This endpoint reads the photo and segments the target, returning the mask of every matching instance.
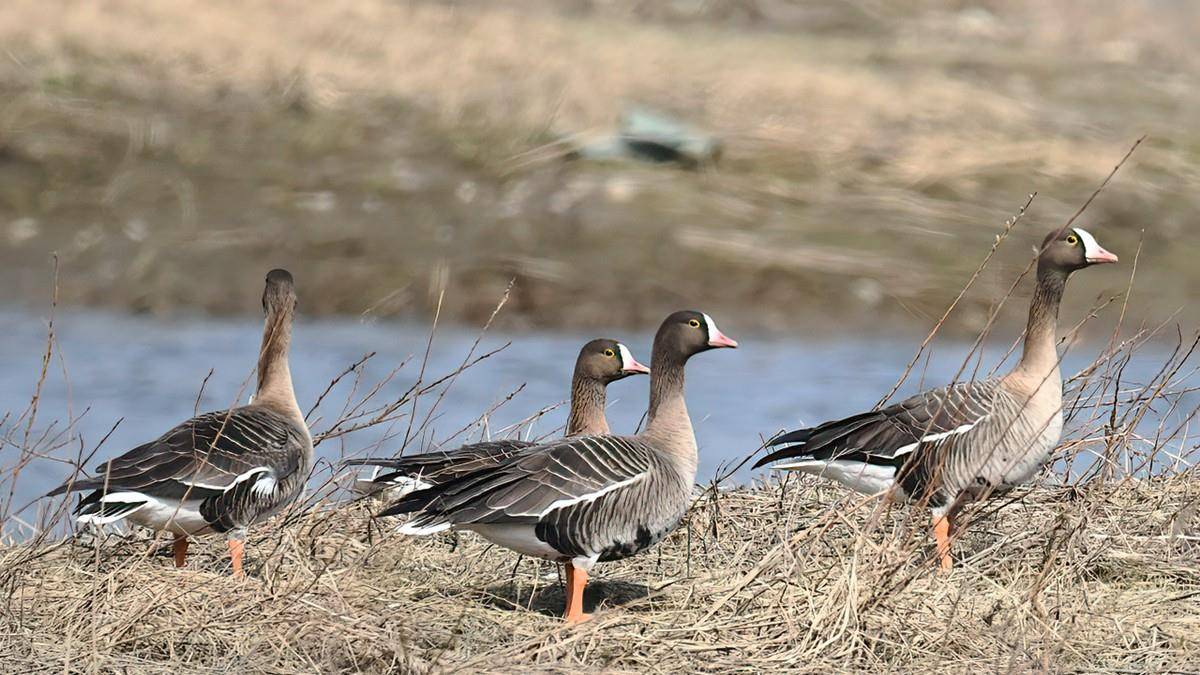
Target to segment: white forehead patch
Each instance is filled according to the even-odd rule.
[[[1080,228],[1073,228],[1073,230],[1083,243],[1085,251],[1085,258],[1090,260],[1098,256],[1100,251],[1102,250],[1095,238],[1088,232]]]
[[[623,369],[629,369],[636,362],[629,349],[624,344],[618,343],[618,348],[621,355]]]
[[[709,342],[713,341],[720,332],[711,317],[705,313],[702,313],[706,324],[707,333]]]

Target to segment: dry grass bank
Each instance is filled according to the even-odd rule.
[[[961,251],[980,249],[1029,192],[1040,191],[1029,218],[1039,226],[1062,222],[1135,137],[1150,135],[1136,162],[1093,208],[1089,222],[1112,250],[1132,250],[1145,227],[1147,251],[1157,263],[1142,271],[1156,292],[1137,306],[1149,316],[1183,306],[1199,286],[1187,247],[1171,245],[1200,214],[1191,195],[1200,153],[1191,113],[1200,103],[1200,54],[1189,30],[1199,19],[1189,3],[868,3],[746,2],[684,3],[451,3],[356,0],[338,3],[115,2],[96,4],[18,0],[0,6],[0,93],[0,237],[9,293],[27,297],[45,279],[45,255],[57,249],[73,282],[67,301],[166,312],[181,304],[231,312],[233,291],[249,282],[248,262],[266,259],[306,272],[310,312],[426,314],[444,287],[450,315],[477,319],[509,277],[519,279],[509,321],[550,325],[624,322],[648,324],[669,308],[695,303],[766,326],[794,326],[813,310],[850,319],[927,322],[951,297],[953,284],[974,262]],[[559,137],[608,130],[627,102],[649,103],[725,138],[725,159],[711,172],[561,163],[546,144]],[[953,319],[957,327],[976,330],[1025,249],[1018,246]]]
[[[577,628],[562,625],[563,594],[555,564],[520,558],[469,533],[415,539],[395,534],[396,519],[372,520],[377,502],[349,501],[344,488],[355,475],[319,463],[308,499],[251,532],[247,580],[231,579],[223,541],[197,540],[186,570],[173,569],[164,538],[155,547],[146,533],[81,532],[65,539],[57,535],[67,501],[43,502],[38,515],[0,508],[0,660],[13,670],[84,672],[514,672],[740,672],[781,669],[809,672],[1162,672],[1200,669],[1200,484],[1195,475],[1197,402],[1192,361],[1200,336],[1183,339],[1153,379],[1139,383],[1122,376],[1125,366],[1154,331],[1139,331],[1105,350],[1092,365],[1068,378],[1064,406],[1068,431],[1040,481],[970,509],[950,575],[936,573],[927,509],[854,494],[811,476],[730,489],[701,489],[683,525],[656,548],[629,560],[599,565],[585,599],[596,618]],[[338,442],[348,430],[401,420],[416,396],[434,396],[449,376],[432,376],[396,401],[380,402],[371,383],[355,380],[343,411],[315,439]],[[0,492],[31,460],[74,455],[74,443],[9,430],[2,441],[23,449],[13,465],[0,467]],[[28,411],[11,419],[32,420],[37,397]]]
[[[720,493],[701,498],[685,526],[654,551],[626,562],[601,565],[586,600],[599,611],[593,622],[567,629],[557,617],[564,599],[552,564],[521,560],[474,537],[413,539],[369,527],[369,509],[347,506],[317,509],[287,525],[260,528],[250,540],[250,578],[241,584],[230,579],[219,541],[198,545],[188,569],[177,572],[166,557],[150,557],[144,537],[0,548],[4,593],[0,655],[10,671],[241,672],[525,671],[720,672],[786,668],[799,671],[1020,672],[1031,670],[1109,672],[1192,670],[1200,666],[1200,559],[1193,513],[1200,493],[1193,478],[1092,483],[1081,491],[1037,489],[976,522],[960,544],[961,562],[949,576],[935,575],[922,515],[895,508],[864,535],[874,510],[829,487],[808,482]]]

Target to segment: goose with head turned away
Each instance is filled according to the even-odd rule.
[[[222,532],[227,538],[234,576],[243,576],[244,538],[248,527],[265,519],[294,501],[300,495],[312,463],[313,449],[310,433],[295,398],[288,360],[296,298],[292,274],[278,268],[267,274],[262,302],[266,317],[257,370],[257,386],[250,405],[203,414],[183,422],[160,437],[98,466],[94,478],[72,478],[46,496],[88,490],[74,510],[78,522],[105,525],[123,520],[158,531],[166,530],[175,534],[173,551],[176,567],[184,567],[189,536]]]
[[[415,490],[428,488],[457,476],[495,466],[515,454],[538,443],[516,439],[502,439],[469,444],[451,451],[423,453],[405,457],[351,459],[343,463],[347,466],[364,465],[388,469],[371,478],[357,481],[355,491],[365,494],[378,494],[393,501]],[[605,413],[607,384],[635,374],[648,374],[650,369],[636,360],[627,346],[614,340],[599,338],[588,342],[581,349],[576,360],[571,387],[570,410],[566,426],[566,436],[608,435],[609,429]]]
[[[495,543],[529,556],[565,563],[567,587],[565,619],[571,624],[589,618],[583,611],[583,591],[594,563],[623,559],[650,548],[680,524],[690,504],[698,460],[696,440],[684,398],[684,366],[692,356],[711,349],[737,347],[737,343],[724,335],[706,313],[682,310],[667,317],[656,333],[652,350],[649,406],[645,430],[634,436],[584,435],[528,448],[499,463],[414,492],[381,511],[379,515],[413,514],[400,531],[412,535],[426,535],[450,529],[473,531]]]
[[[931,508],[939,561],[943,571],[951,569],[950,538],[961,510],[974,501],[994,495],[1031,480],[1049,460],[1062,432],[1062,380],[1055,340],[1058,311],[1068,277],[1074,272],[1093,265],[1118,262],[1117,256],[1105,250],[1089,232],[1078,227],[1052,231],[1044,240],[1037,261],[1036,287],[1030,305],[1022,355],[1013,370],[998,378],[960,383],[926,391],[884,408],[782,434],[768,442],[768,447],[784,446],[757,461],[755,468],[775,462],[773,469],[799,471],[832,479],[864,494],[894,491],[911,500],[926,501]]]

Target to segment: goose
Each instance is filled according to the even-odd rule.
[[[1037,261],[1037,283],[1030,305],[1022,355],[1015,367],[1002,377],[954,384],[923,392],[888,407],[786,433],[769,440],[768,447],[784,446],[757,461],[755,468],[781,460],[773,469],[799,471],[832,479],[856,491],[868,494],[894,492],[905,499],[926,501],[931,508],[940,569],[951,570],[950,538],[955,532],[957,515],[970,503],[1029,481],[1047,464],[1062,432],[1062,377],[1054,341],[1058,312],[1066,281],[1073,272],[1096,264],[1117,263],[1118,257],[1101,247],[1093,235],[1080,227],[1052,231],[1044,240]]]
[[[269,517],[299,497],[313,460],[312,440],[294,393],[288,358],[296,300],[292,274],[277,268],[267,274],[262,302],[266,317],[257,369],[257,387],[249,405],[206,413],[183,422],[155,440],[139,446],[97,467],[95,478],[71,479],[47,494],[51,496],[77,491],[89,491],[73,510],[80,524],[106,525],[124,520],[157,531],[174,533],[173,550],[175,567],[185,566],[189,536],[213,533],[226,535],[234,577],[243,577],[244,538],[248,527]]]
[[[579,436],[531,447],[496,464],[414,492],[382,510],[378,515],[413,514],[399,532],[410,535],[428,535],[449,529],[472,530],[492,542],[526,555],[566,564],[567,591],[565,618],[571,624],[590,618],[583,611],[583,591],[595,562],[623,559],[651,547],[680,524],[689,505],[697,468],[697,444],[684,399],[684,366],[691,356],[714,348],[737,348],[737,342],[725,336],[707,314],[684,310],[668,316],[656,333],[652,350],[649,406],[645,430],[634,436],[598,435]]]
[[[534,446],[535,442],[516,439],[503,439],[470,444],[448,452],[429,452],[406,457],[350,459],[344,462],[344,466],[365,465],[391,469],[370,479],[357,481],[355,490],[363,494],[381,493],[388,499],[395,500],[415,490],[429,488],[454,476],[493,466],[523,449]],[[635,374],[648,374],[650,369],[636,360],[627,346],[613,339],[597,338],[586,343],[578,354],[572,379],[570,410],[566,427],[566,436],[608,435],[609,428],[605,414],[607,384]]]

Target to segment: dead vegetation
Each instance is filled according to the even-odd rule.
[[[1098,481],[1077,490],[1036,489],[974,525],[960,544],[961,562],[948,577],[935,574],[922,528],[910,528],[899,509],[868,529],[872,508],[856,507],[838,491],[809,482],[708,494],[699,501],[688,522],[655,551],[629,561],[604,565],[586,600],[600,612],[594,621],[572,630],[558,618],[564,598],[553,565],[516,557],[473,536],[408,539],[371,525],[369,507],[344,505],[315,509],[287,526],[262,527],[251,540],[251,578],[241,584],[230,579],[219,541],[200,545],[187,570],[174,570],[166,557],[150,555],[146,537],[80,539],[34,548],[11,546],[0,549],[5,595],[0,656],[12,671],[219,671],[320,672],[573,670],[725,672],[785,668],[806,671],[1162,671],[1200,668],[1200,534],[1187,519],[1199,495],[1192,475],[1150,480]]]

